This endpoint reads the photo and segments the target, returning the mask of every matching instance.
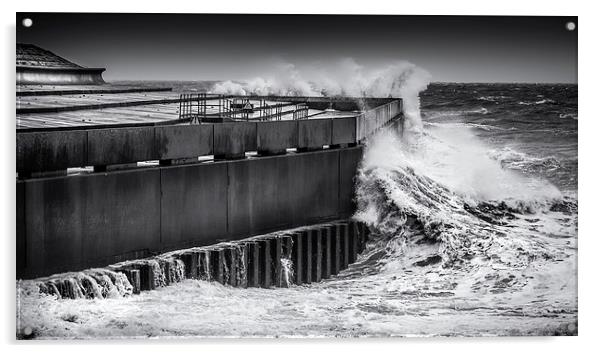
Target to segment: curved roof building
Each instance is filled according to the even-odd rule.
[[[103,68],[86,68],[69,61],[49,51],[31,44],[16,43],[16,84],[75,84],[79,85],[100,84],[104,83],[101,73],[106,70]]]

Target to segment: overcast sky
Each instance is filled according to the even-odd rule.
[[[374,68],[395,60],[406,60],[424,68],[432,74],[433,81],[466,82],[577,82],[577,30],[569,31],[564,26],[569,21],[577,22],[577,17],[463,17],[441,16],[394,16],[222,15],[177,14],[95,14],[17,13],[17,42],[36,44],[83,66],[108,68],[104,76],[106,80],[232,80],[253,78],[269,71],[275,58],[301,66],[317,65],[326,70],[339,59],[351,57],[367,68]],[[33,19],[33,26],[26,28],[21,25],[21,20],[26,17]]]

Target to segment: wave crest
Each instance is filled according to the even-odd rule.
[[[552,258],[561,254],[563,250],[550,248],[527,233],[533,229],[542,230],[538,223],[545,213],[558,212],[573,215],[576,211],[576,203],[565,199],[557,189],[546,181],[528,177],[503,169],[498,162],[488,157],[486,148],[470,139],[470,134],[466,132],[459,133],[452,127],[444,131],[429,131],[409,139],[401,139],[392,131],[384,131],[369,142],[357,179],[356,195],[358,204],[356,218],[367,223],[375,230],[377,246],[385,250],[380,261],[385,265],[402,257],[410,244],[424,242],[436,243],[437,250],[425,257],[426,264],[432,261],[446,267],[471,267],[483,262],[496,262],[500,265],[513,267],[525,265],[538,258]],[[518,223],[527,223],[527,232],[521,233]],[[450,135],[453,142],[461,136],[465,143],[450,143]],[[574,225],[570,222],[565,225],[570,232]],[[512,238],[507,234],[515,232]]]

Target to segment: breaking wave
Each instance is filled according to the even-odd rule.
[[[276,70],[265,77],[258,77],[241,82],[227,81],[218,83],[212,88],[211,93],[245,95],[313,96],[381,97],[403,98],[403,108],[406,119],[407,129],[421,129],[420,102],[419,93],[427,88],[431,76],[426,70],[406,61],[397,61],[381,68],[372,69],[359,65],[354,59],[348,58],[338,61],[333,65],[336,69],[328,71],[321,67],[302,70],[291,63],[280,63],[274,66]]]
[[[433,126],[419,134],[413,133],[401,135],[393,131],[384,131],[370,141],[359,172],[357,192],[358,210],[355,217],[373,228],[373,249],[380,249],[378,262],[383,272],[394,271],[403,276],[404,286],[420,291],[444,287],[448,296],[455,298],[479,294],[481,304],[486,307],[503,304],[518,311],[535,310],[534,316],[543,315],[547,309],[541,305],[543,301],[555,308],[561,307],[569,321],[576,321],[576,252],[577,200],[563,194],[546,180],[528,176],[504,167],[488,153],[490,149],[476,138],[465,125]],[[412,276],[426,273],[419,268],[428,268],[426,277]]]
[[[549,172],[557,170],[563,167],[562,163],[556,157],[552,156],[535,157],[522,152],[516,151],[508,147],[500,149],[496,149],[489,151],[488,155],[495,160],[499,161],[503,167],[520,171],[523,171],[535,173]]]

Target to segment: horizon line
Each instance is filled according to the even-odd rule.
[[[567,84],[578,85],[578,82],[546,82],[516,81],[433,81],[428,84],[498,84],[539,84],[546,85],[563,84]],[[224,79],[211,79],[205,80],[201,79],[193,80],[169,79],[114,79],[116,80],[110,79],[112,80],[105,80],[107,83],[124,81],[128,81],[133,82],[133,81],[142,82],[207,82],[219,82],[230,81],[240,83],[244,83],[244,80]]]

